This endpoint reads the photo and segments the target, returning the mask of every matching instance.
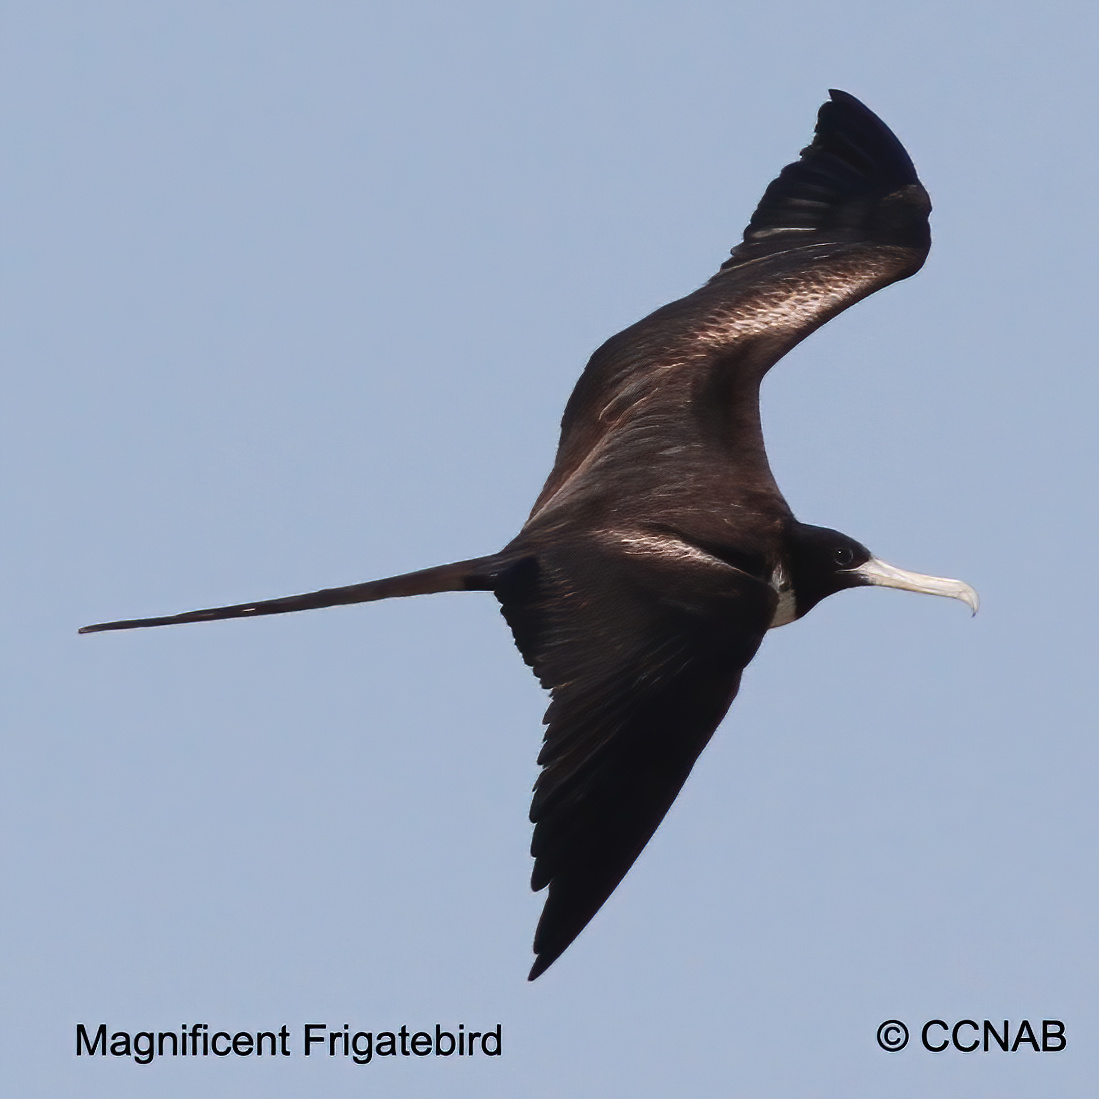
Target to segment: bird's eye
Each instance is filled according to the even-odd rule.
[[[843,546],[835,548],[832,552],[833,560],[835,564],[841,567],[845,567],[851,564],[854,558],[854,552],[850,547]]]

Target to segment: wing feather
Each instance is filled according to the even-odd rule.
[[[623,553],[606,540],[590,539],[525,558],[497,582],[497,593],[520,650],[551,695],[530,816],[534,824],[532,888],[549,890],[535,940],[536,962],[530,976],[534,979],[566,949],[617,886],[657,828],[737,692],[741,671],[753,656],[771,619],[775,597],[768,585],[703,552],[685,562],[683,554]]]
[[[830,101],[821,106],[813,141],[767,188],[740,242],[712,280],[690,295],[665,306],[611,338],[593,354],[566,407],[556,464],[532,511],[532,520],[553,503],[575,498],[580,482],[604,478],[618,448],[629,446],[629,464],[659,459],[656,447],[698,445],[698,419],[690,413],[699,389],[713,388],[712,375],[724,375],[724,386],[742,407],[726,426],[741,444],[738,452],[757,465],[744,471],[773,487],[758,424],[758,384],[768,369],[791,348],[832,317],[877,290],[918,271],[930,247],[929,200],[902,145],[882,121],[851,95],[833,90]],[[630,427],[634,417],[659,418],[661,431],[652,433],[647,456]]]

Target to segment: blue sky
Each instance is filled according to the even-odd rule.
[[[4,1029],[0,1067],[9,1095],[393,1095],[1084,1096],[1099,1072],[1094,683],[1095,365],[1096,18],[1090,6],[642,3],[96,3],[6,4],[3,346],[5,482]],[[898,132],[934,200],[932,255],[923,272],[850,310],[795,350],[765,382],[763,411],[772,467],[798,517],[844,530],[896,565],[970,581],[983,610],[885,590],[845,593],[766,641],[732,710],[652,844],[597,919],[543,979],[525,983],[540,899],[530,894],[527,809],[545,702],[488,595],[459,594],[200,627],[77,638],[78,625],[343,584],[497,550],[516,533],[550,468],[562,406],[591,351],[610,334],[707,279],[737,240],[767,182],[806,144],[829,86],[857,94]],[[77,1060],[71,1053],[78,1021],[132,1031],[201,1022],[236,1032],[321,1022],[363,1030],[503,1027],[504,1051],[495,1060],[395,1059],[359,1067],[338,1059]],[[889,1019],[1064,1020],[1069,1047],[1061,1054],[882,1053],[873,1035]]]

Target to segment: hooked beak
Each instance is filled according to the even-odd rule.
[[[956,598],[966,603],[975,615],[979,606],[978,594],[970,585],[958,580],[931,576],[903,570],[873,557],[861,566],[850,571],[862,578],[865,583],[934,595]]]

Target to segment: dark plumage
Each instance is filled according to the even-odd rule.
[[[903,572],[874,559],[864,547],[838,532],[797,522],[771,476],[760,427],[759,386],[768,368],[821,324],[872,292],[917,272],[929,251],[929,200],[903,147],[885,125],[853,96],[835,90],[820,111],[813,143],[770,184],[732,256],[706,285],[615,335],[594,353],[566,406],[556,463],[521,533],[498,554],[349,587],[166,617],[99,624],[82,632],[252,616],[448,590],[494,591],[523,656],[551,696],[532,807],[533,889],[549,888],[535,940],[534,979],[561,954],[602,905],[650,839],[736,694],[742,674],[769,628],[797,619],[827,595],[854,585],[879,584],[962,598],[976,611],[976,594],[961,582]]]

